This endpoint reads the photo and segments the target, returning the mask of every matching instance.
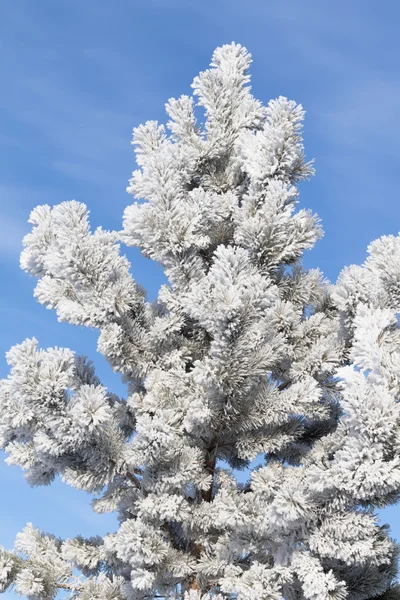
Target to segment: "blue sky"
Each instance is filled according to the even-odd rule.
[[[281,94],[302,103],[307,112],[305,131],[306,156],[316,159],[316,177],[301,187],[301,205],[317,212],[322,219],[326,236],[305,259],[306,266],[320,266],[328,278],[335,280],[343,265],[363,262],[368,242],[386,233],[397,233],[400,213],[398,202],[400,76],[398,71],[400,6],[395,2],[296,0],[201,0],[119,0],[115,2],[100,0],[2,0],[0,7],[0,77],[2,81],[0,151],[0,257],[1,280],[0,307],[0,376],[7,374],[4,352],[26,337],[36,336],[42,346],[66,346],[95,360],[104,383],[120,394],[125,390],[96,351],[96,333],[56,322],[55,313],[44,310],[32,297],[34,281],[19,270],[18,259],[23,235],[30,229],[26,223],[30,210],[39,203],[53,204],[74,198],[89,205],[93,226],[120,229],[123,209],[130,200],[124,189],[135,163],[130,143],[132,127],[148,119],[164,120],[164,102],[170,97],[190,92],[190,83],[199,70],[206,68],[214,47],[234,40],[247,46],[253,55],[253,92],[265,102]],[[28,489],[19,470],[0,463],[0,544],[11,547],[16,533],[29,521],[60,536],[103,534],[115,526],[113,517],[92,515],[88,495],[70,490],[59,481],[50,488]],[[159,268],[129,249],[134,275],[154,297],[163,277]],[[395,536],[400,540],[400,508],[393,507],[383,512]]]

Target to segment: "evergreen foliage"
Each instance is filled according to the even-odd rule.
[[[398,550],[386,528],[379,525],[375,509],[396,501],[400,491],[400,331],[396,316],[400,308],[400,237],[386,236],[370,244],[365,264],[344,269],[335,285],[329,284],[318,270],[304,270],[301,256],[323,235],[316,215],[298,208],[298,183],[313,174],[312,165],[305,161],[302,139],[303,107],[282,97],[264,106],[251,95],[249,69],[251,58],[246,49],[233,43],[215,50],[210,67],[193,80],[193,97],[184,96],[167,102],[168,126],[151,121],[134,129],[137,166],[128,188],[135,200],[125,211],[122,232],[90,231],[87,207],[75,201],[37,208],[31,213],[32,232],[25,237],[20,267],[38,279],[35,295],[40,303],[55,310],[60,321],[99,329],[98,349],[128,385],[126,400],[105,390],[89,361],[64,348],[40,349],[34,338],[13,347],[7,356],[11,374],[0,386],[0,445],[8,454],[7,462],[22,467],[29,485],[47,485],[58,475],[71,486],[94,493],[93,508],[98,513],[117,512],[120,529],[101,538],[59,540],[28,525],[17,537],[14,551],[0,551],[0,584],[3,591],[13,585],[18,594],[31,600],[51,600],[61,588],[80,600],[139,600],[162,598],[193,600],[399,600],[396,578]],[[119,242],[135,247],[162,265],[170,283],[161,287],[157,300],[149,304],[141,287],[131,278],[129,261],[120,253]],[[263,457],[245,485],[237,482],[234,472]],[[197,106],[204,110],[204,124],[196,122]]]

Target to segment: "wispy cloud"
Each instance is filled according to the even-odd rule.
[[[325,113],[322,109],[321,114],[329,126],[329,143],[339,143],[344,147],[348,146],[358,152],[377,155],[383,157],[399,147],[400,140],[399,136],[400,128],[398,121],[398,116],[400,101],[400,82],[398,78],[388,79],[378,77],[373,73],[368,77],[354,82],[346,88],[345,92],[336,98],[335,106],[329,108]]]
[[[23,183],[19,184],[0,184],[0,261],[15,260],[17,255],[22,251],[22,240],[26,233],[30,232],[31,226],[28,222],[29,214],[32,207],[38,204],[52,203],[50,190],[36,186],[30,186]]]
[[[26,232],[26,228],[17,220],[1,213],[0,214],[0,260],[8,259],[12,254],[13,256],[22,250],[22,239]]]

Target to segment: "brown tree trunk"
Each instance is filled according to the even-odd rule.
[[[207,457],[205,463],[205,468],[212,477],[212,482],[208,489],[201,492],[201,499],[205,502],[211,502],[213,498],[214,476],[215,469],[216,465],[216,459],[208,451]],[[190,550],[198,559],[200,557],[204,547],[200,544],[192,543]],[[196,575],[189,584],[189,589],[196,590],[200,590]]]

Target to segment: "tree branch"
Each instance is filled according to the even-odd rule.
[[[216,457],[211,455],[208,451],[207,456],[205,463],[205,468],[212,477],[212,481],[210,487],[206,490],[201,492],[201,498],[206,502],[211,502],[212,498],[213,489],[214,483],[214,476],[216,464]]]
[[[291,385],[291,383],[292,382],[288,381],[284,383],[283,383],[278,386],[278,390],[281,391],[285,390],[285,389]]]
[[[141,489],[141,482],[136,478],[134,474],[130,473],[127,473],[126,476],[138,489]],[[137,470],[134,471],[137,472]]]
[[[73,592],[79,592],[83,590],[83,588],[82,586],[74,587],[68,584],[57,583],[57,588],[67,590]]]

